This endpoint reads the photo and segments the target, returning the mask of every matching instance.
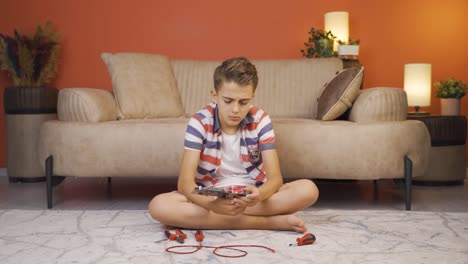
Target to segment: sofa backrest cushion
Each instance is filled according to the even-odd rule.
[[[359,90],[361,86],[364,67],[351,67],[353,68],[348,68],[341,71],[327,84],[325,86],[318,100],[317,109],[317,119],[328,121],[333,120],[337,118],[348,110],[358,95]]]
[[[104,53],[101,56],[105,63],[112,79],[112,84],[117,106],[117,114],[119,119],[163,118],[170,117],[180,117],[185,116],[180,96],[178,92],[172,68],[169,60],[166,56],[138,53],[118,53],[114,54]]]
[[[177,86],[184,108],[186,116],[191,116],[211,102],[210,90],[214,88],[214,82],[213,77],[215,69],[222,63],[219,61],[207,61],[185,60],[173,60],[171,61],[173,68],[175,77],[177,82]]]
[[[315,119],[317,115],[317,100],[324,84],[331,80],[335,76],[336,72],[342,69],[342,61],[337,58],[315,58],[313,59],[278,60],[251,60],[257,69],[259,81],[253,103],[269,113],[270,117],[311,118]],[[210,91],[213,87],[213,77],[214,71],[221,63],[221,61],[203,61],[181,60],[173,60],[172,63],[177,84],[185,110],[186,115],[190,116],[210,102]]]

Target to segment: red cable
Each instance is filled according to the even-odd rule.
[[[236,247],[251,247],[262,248],[270,251],[275,254],[275,250],[271,248],[265,246],[259,245],[227,245],[225,246],[214,247],[213,254],[217,255],[217,256],[234,258],[246,256],[247,254],[247,252],[243,250],[233,248]],[[224,255],[216,253],[217,249],[218,251],[220,249],[229,249],[243,252],[246,254],[236,256],[232,256]]]
[[[244,250],[238,249],[236,248],[243,247],[252,247],[263,248],[272,252],[273,253],[275,253],[275,250],[271,248],[265,246],[257,245],[233,245],[217,246],[219,247],[213,246],[205,246],[199,245],[201,246],[191,245],[177,245],[179,246],[174,246],[166,248],[166,252],[177,254],[192,254],[202,249],[203,248],[209,248],[214,249],[212,254],[214,254],[221,257],[236,258],[247,256],[248,252]],[[216,252],[221,249],[226,249],[241,252],[241,254],[239,255],[224,255]],[[182,252],[178,251],[174,251],[175,248],[196,248],[192,251],[184,251]]]

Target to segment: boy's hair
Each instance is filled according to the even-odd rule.
[[[258,79],[256,67],[245,57],[236,57],[224,61],[221,65],[217,67],[214,73],[214,87],[217,92],[223,83],[228,82],[234,82],[237,84],[242,86],[251,85],[253,86],[253,91],[255,92],[258,83]]]

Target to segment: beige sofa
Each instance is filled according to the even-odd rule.
[[[104,58],[111,74],[114,92],[101,89],[75,88],[62,89],[59,94],[58,109],[58,120],[48,121],[42,125],[38,146],[40,159],[46,172],[48,193],[48,208],[52,207],[52,176],[109,177],[177,177],[182,156],[185,131],[189,116],[210,102],[209,91],[213,85],[212,77],[214,70],[221,62],[174,60],[170,61],[170,71],[155,68],[158,74],[139,67],[138,64],[154,63],[142,57],[143,63],[138,59],[129,62],[116,60],[115,55],[105,54]],[[428,167],[430,139],[427,129],[422,122],[407,119],[407,99],[403,90],[394,88],[374,88],[361,90],[354,102],[342,101],[353,106],[345,115],[347,119],[329,121],[317,120],[318,99],[324,87],[343,67],[340,59],[326,59],[274,60],[253,61],[258,70],[259,80],[254,104],[266,110],[272,118],[275,132],[282,173],[285,178],[336,179],[371,180],[389,178],[406,178],[406,208],[410,210],[411,192],[411,178],[423,175]],[[170,83],[172,75],[174,79],[176,95],[159,91],[164,97],[145,90],[147,86]],[[156,113],[163,117],[153,118],[145,108],[162,106],[162,111],[172,107],[168,102],[176,98],[182,107],[182,113],[172,109],[167,113]],[[126,99],[142,91],[143,97]],[[161,75],[158,80],[154,80],[154,75]],[[126,84],[127,79],[132,79],[132,84]],[[173,114],[181,117],[164,117]],[[136,68],[128,65],[137,64]]]

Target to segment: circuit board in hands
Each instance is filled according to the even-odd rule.
[[[204,195],[209,196],[213,196],[225,199],[233,199],[235,198],[244,197],[248,194],[250,194],[250,192],[245,190],[246,189],[240,190],[235,190],[228,187],[226,188],[206,187],[199,186],[194,189],[192,193]]]

